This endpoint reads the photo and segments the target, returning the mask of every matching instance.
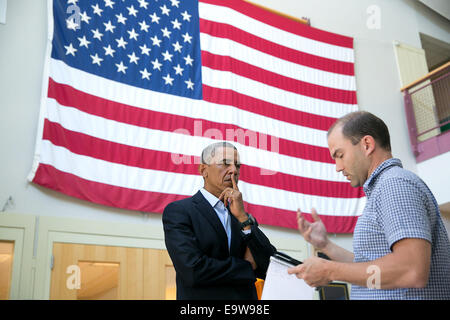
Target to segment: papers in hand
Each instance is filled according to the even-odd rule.
[[[288,274],[287,270],[294,265],[287,262],[279,258],[271,257],[267,273],[261,298],[263,300],[313,300],[314,294],[314,288],[307,285],[304,280],[297,278],[295,274]]]

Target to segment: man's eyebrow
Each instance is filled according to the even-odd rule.
[[[334,159],[336,158],[336,154],[342,150],[340,149],[336,149],[338,150],[335,150],[331,157]]]

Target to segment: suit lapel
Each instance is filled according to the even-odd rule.
[[[219,238],[220,244],[225,246],[225,247],[228,252],[228,241],[226,233],[222,224],[218,217],[216,212],[207,200],[206,200],[199,190],[193,197],[194,203],[197,210],[208,222],[211,226],[215,229],[217,237]]]

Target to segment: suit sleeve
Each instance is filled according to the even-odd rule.
[[[255,273],[258,278],[265,279],[266,272],[270,262],[270,257],[276,252],[276,248],[271,244],[269,240],[261,230],[259,229],[257,224],[252,226],[250,234],[245,237],[247,237],[246,241],[249,248],[251,252],[257,266]]]
[[[177,277],[181,277],[184,283],[189,286],[203,286],[219,284],[244,284],[253,283],[256,279],[250,263],[242,259],[230,256],[222,260],[209,257],[202,252],[199,248],[190,217],[185,208],[177,203],[171,203],[165,209],[163,213],[163,222],[166,246],[177,273]]]

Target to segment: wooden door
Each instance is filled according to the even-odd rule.
[[[146,299],[162,300],[168,298],[174,298],[171,289],[174,285],[173,272],[173,266],[166,250],[136,248],[62,243],[54,243],[53,250],[53,267],[51,273],[50,299],[81,300],[87,300],[100,299],[105,300],[118,299],[122,300],[133,299],[137,300]]]

